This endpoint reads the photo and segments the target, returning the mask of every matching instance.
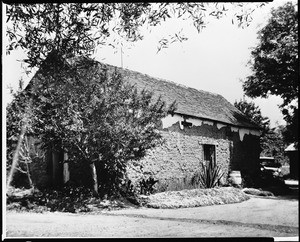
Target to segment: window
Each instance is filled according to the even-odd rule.
[[[203,152],[204,157],[204,161],[207,163],[211,161],[215,165],[216,165],[215,154],[215,145],[211,145],[205,144],[203,146],[204,154]]]

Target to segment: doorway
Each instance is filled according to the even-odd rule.
[[[209,164],[209,162],[212,162],[213,165],[216,165],[215,145],[212,145],[204,144],[203,147],[204,152],[203,153],[204,157],[203,157],[206,164]]]

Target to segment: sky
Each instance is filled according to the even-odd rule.
[[[279,124],[286,124],[278,107],[282,102],[281,97],[271,96],[266,99],[259,98],[253,99],[245,97],[242,88],[242,82],[247,76],[251,74],[250,67],[246,65],[250,58],[251,49],[257,45],[257,32],[267,21],[270,15],[270,9],[284,4],[286,0],[276,0],[263,7],[254,11],[252,24],[245,28],[240,28],[236,25],[232,25],[230,17],[224,17],[218,20],[213,20],[199,33],[185,21],[174,19],[153,29],[150,33],[146,34],[144,39],[131,45],[124,43],[121,57],[121,47],[116,50],[106,46],[99,47],[94,55],[95,59],[102,62],[118,66],[137,71],[155,77],[161,78],[201,90],[219,94],[224,97],[233,104],[234,102],[244,98],[248,101],[252,101],[260,107],[263,116],[269,117],[271,122],[272,127]],[[28,76],[25,75],[20,60],[26,56],[20,51],[15,51],[10,56],[5,56],[5,46],[2,45],[4,55],[2,56],[3,70],[3,80],[2,84],[3,100],[4,105],[11,100],[11,96],[7,87],[10,86],[16,91],[20,77],[21,75],[26,85],[31,78],[33,73]],[[177,32],[182,29],[182,33],[189,39],[183,42],[176,42],[157,53],[158,42],[161,38],[173,33]]]

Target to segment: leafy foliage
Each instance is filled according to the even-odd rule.
[[[9,42],[7,49],[8,53],[14,49],[21,48],[27,51],[27,57],[26,61],[30,67],[39,67],[48,54],[55,50],[68,58],[71,55],[87,55],[93,53],[96,46],[107,44],[115,47],[119,44],[116,40],[120,37],[127,41],[134,42],[143,39],[143,29],[154,27],[171,18],[178,18],[189,20],[194,25],[198,32],[205,26],[210,18],[220,18],[225,15],[232,6],[235,10],[231,19],[241,25],[247,25],[251,20],[251,13],[258,7],[265,4],[217,3],[169,3],[164,3],[54,3],[32,4],[12,4],[6,5],[6,9],[7,17],[6,21],[8,25],[6,32]],[[188,38],[182,36],[180,33],[175,33],[173,37],[160,39],[158,49],[166,48],[171,42],[178,41],[183,41]],[[111,41],[109,38],[114,34],[118,35]]]
[[[39,151],[33,147],[32,140],[28,136],[33,133],[32,126],[35,118],[32,112],[31,108],[32,102],[26,98],[26,91],[22,92],[21,88],[16,93],[12,93],[15,98],[13,102],[9,104],[6,108],[6,148],[7,170],[7,185],[10,186],[12,182],[15,185],[27,186],[32,187],[33,185],[30,174],[29,167],[32,162],[39,158],[43,157],[43,153]],[[24,179],[24,174],[27,178],[28,182],[17,184],[21,179],[17,179],[13,180],[13,177],[17,178],[18,177]]]
[[[275,158],[275,161],[283,165],[288,162],[288,160],[284,152],[285,147],[286,148],[287,144],[284,139],[283,133],[284,127],[280,126],[275,129],[268,132],[263,136],[261,138],[261,147],[262,151],[261,152],[261,156],[265,156],[269,157],[271,156]]]
[[[201,169],[197,172],[195,174],[192,178],[192,184],[201,184],[199,185],[203,188],[213,188],[218,185],[218,184],[224,173],[221,172],[221,167],[217,165],[216,165],[214,161],[211,160],[206,164],[201,163]]]
[[[283,109],[283,113],[285,117],[285,120],[287,123],[285,130],[283,130],[283,137],[286,143],[291,143],[295,142],[297,146],[298,144],[298,135],[299,129],[298,124],[299,126],[298,120],[299,122],[298,113],[298,107],[294,106],[292,106],[290,111],[286,109]]]
[[[157,191],[154,187],[154,185],[159,181],[157,180],[156,180],[152,177],[148,177],[147,179],[143,178],[144,179],[140,180],[138,184],[133,184],[131,180],[129,179],[128,179],[122,183],[124,184],[122,185],[120,190],[120,194],[124,197],[130,202],[135,205],[142,205],[145,203],[144,202],[139,195],[148,195],[152,194]]]
[[[154,186],[158,181],[159,180],[155,180],[153,177],[149,177],[149,178],[145,180],[146,179],[142,179],[140,182],[140,193],[144,195],[149,195],[154,193],[155,189],[154,190]]]
[[[92,54],[97,46],[110,43],[114,47],[119,45],[118,41],[108,41],[111,34],[115,33],[126,40],[134,42],[143,38],[141,30],[145,27],[154,27],[173,17],[191,20],[196,29],[200,31],[205,25],[208,16],[219,18],[226,14],[227,4],[191,3],[45,3],[41,4],[6,4],[6,34],[9,43],[6,47],[7,54],[14,50],[21,48],[26,51],[27,57],[24,61],[29,65],[29,69],[35,67],[41,69],[36,76],[40,81],[31,85],[26,91],[32,99],[25,101],[17,100],[17,110],[22,103],[28,108],[20,108],[20,114],[14,107],[10,107],[13,111],[12,119],[16,118],[16,122],[10,123],[12,133],[7,136],[15,140],[23,126],[18,124],[24,114],[28,115],[27,120],[33,124],[26,125],[25,134],[34,133],[40,135],[44,142],[44,146],[55,150],[61,146],[69,152],[70,161],[97,163],[106,179],[103,184],[119,184],[120,177],[119,172],[124,170],[124,165],[128,159],[138,159],[144,155],[146,150],[154,146],[159,135],[154,130],[155,122],[166,114],[166,110],[161,100],[150,104],[151,94],[144,91],[140,96],[132,87],[123,85],[118,74],[111,75],[109,80],[106,71],[97,74],[91,71],[84,71],[85,66],[92,62],[80,63],[82,68],[72,68],[62,59],[77,56],[88,56]],[[251,22],[250,14],[258,5],[253,4],[246,10],[243,4],[236,4],[239,10],[235,12],[233,17],[239,24]],[[160,41],[159,50],[168,46],[169,42],[182,41],[186,38],[177,33],[169,40]],[[82,89],[86,90],[83,94]]]
[[[25,116],[27,119],[27,124],[26,134],[30,134],[32,131],[31,126],[32,122],[29,122],[32,120],[30,114],[31,114],[28,101],[26,98],[26,96],[25,92],[21,92],[21,90],[20,90],[16,93],[12,93],[14,98],[14,99],[11,103],[10,102],[6,108],[6,127],[7,127],[6,131],[7,141],[6,139],[7,145],[7,159],[11,161],[12,159],[13,153],[16,148],[19,137],[21,133],[22,126],[24,126],[25,120]],[[25,114],[25,112],[27,114],[27,118]]]
[[[138,160],[145,156],[147,150],[159,144],[161,136],[157,129],[160,120],[175,109],[175,102],[168,108],[161,98],[156,101],[152,99],[152,94],[145,90],[140,93],[131,85],[125,83],[120,75],[116,71],[108,70],[106,66],[92,60],[83,58],[75,59],[70,59],[66,61],[53,53],[42,67],[27,90],[32,101],[32,110],[34,118],[33,132],[41,138],[44,148],[58,150],[62,148],[68,152],[68,162],[73,162],[89,164],[95,164],[99,175],[98,181],[103,189],[109,192],[118,191],[124,175],[127,160]]]
[[[259,44],[252,52],[252,59],[250,63],[253,72],[243,84],[243,88],[246,94],[252,98],[259,97],[267,98],[269,94],[277,95],[283,98],[283,102],[281,106],[282,112],[288,124],[292,141],[298,141],[298,105],[299,73],[298,50],[298,16],[297,5],[289,2],[276,9],[272,9],[271,13],[271,17],[268,22],[258,33]]]
[[[17,174],[13,174],[14,178],[15,179],[11,181],[14,186],[20,187],[19,186],[31,187],[35,186],[33,181],[37,180],[31,176],[32,163],[37,163],[44,158],[44,151],[38,149],[38,144],[33,143],[33,140],[27,136],[25,136],[20,147],[19,151],[19,155],[18,162],[16,166],[16,170]],[[10,157],[8,160],[8,164],[7,168],[10,169],[11,167],[12,158]],[[9,157],[13,151],[16,152],[16,150],[12,150],[9,154]],[[12,148],[8,146],[8,152]]]
[[[121,190],[122,195],[126,197],[131,196],[135,196],[136,194],[135,187],[131,180],[129,179],[125,181],[124,182],[124,183]]]
[[[262,129],[262,133],[260,137],[261,156],[273,156],[278,163],[284,164],[287,160],[284,154],[284,150],[286,146],[286,143],[284,139],[283,133],[284,128],[283,126],[271,129],[270,126],[270,121],[268,117],[264,117],[262,116],[260,108],[252,102],[248,102],[245,100],[240,100],[239,102],[235,101],[234,106],[242,112],[251,120],[258,124]]]
[[[93,191],[85,187],[75,187],[67,185],[58,190],[53,189],[35,190],[30,194],[23,196],[17,196],[13,193],[7,197],[7,204],[9,205],[13,203],[19,203],[23,209],[29,210],[40,211],[49,211],[53,212],[55,211],[76,213],[74,212],[87,212],[92,211],[87,205],[93,201],[98,199],[93,198]],[[101,201],[99,200],[98,203]]]
[[[244,114],[245,114],[247,118],[248,118],[254,122],[259,126],[261,127],[264,132],[267,132],[270,128],[270,121],[268,117],[264,117],[262,116],[260,108],[257,106],[252,102],[248,102],[245,100],[240,100],[239,102],[235,101],[234,104],[234,106],[238,109]]]

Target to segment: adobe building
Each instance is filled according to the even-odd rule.
[[[109,69],[109,72],[116,70],[121,73],[125,81],[135,85],[138,91],[147,90],[153,92],[154,100],[161,96],[168,106],[176,99],[177,107],[173,115],[169,115],[161,121],[161,124],[159,129],[165,141],[163,145],[148,151],[147,155],[140,161],[135,161],[129,162],[127,169],[128,178],[134,182],[138,182],[142,178],[152,177],[156,179],[161,183],[166,184],[192,177],[195,172],[200,169],[202,163],[211,160],[221,167],[224,174],[222,181],[225,184],[230,171],[241,171],[242,174],[255,174],[259,168],[260,142],[260,128],[250,120],[242,113],[224,98],[220,95],[177,84],[173,82],[153,77],[134,71],[104,64],[99,62],[99,70],[105,66]],[[47,166],[44,173],[48,175],[48,183],[57,184],[62,184],[66,182],[70,179],[70,173],[67,162],[63,164],[63,160],[68,158],[66,154],[48,151],[48,155],[45,156]],[[37,184],[39,179],[44,182],[40,175],[36,180]]]

